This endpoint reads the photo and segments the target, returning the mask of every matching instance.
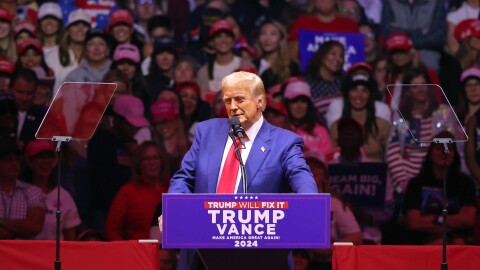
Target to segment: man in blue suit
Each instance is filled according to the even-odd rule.
[[[241,153],[245,166],[248,193],[286,193],[290,192],[303,193],[317,193],[318,190],[310,170],[306,163],[302,153],[303,141],[299,136],[294,133],[271,125],[265,121],[262,112],[266,106],[266,97],[263,83],[257,75],[240,71],[231,74],[225,77],[222,82],[223,97],[229,118],[237,116],[246,134],[245,146]],[[183,159],[181,168],[171,180],[169,193],[217,193],[221,177],[232,142],[228,134],[231,129],[228,119],[211,119],[198,124],[192,146]],[[178,269],[195,269],[195,252],[191,250],[182,250]],[[238,172],[232,193],[244,193],[240,179],[240,172]],[[293,268],[291,258],[285,268]]]

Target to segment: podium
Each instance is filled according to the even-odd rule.
[[[287,265],[293,265],[290,249],[303,248],[330,248],[330,194],[175,194],[164,194],[162,208],[163,227],[162,242],[163,248],[171,248],[190,249],[191,254],[195,250],[208,270],[223,269],[290,269]]]

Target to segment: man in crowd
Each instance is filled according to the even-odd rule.
[[[41,231],[44,222],[45,214],[45,196],[40,189],[34,186],[18,180],[20,172],[20,151],[16,142],[9,139],[2,139],[0,142],[0,239],[30,239]]]

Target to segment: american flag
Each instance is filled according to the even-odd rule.
[[[341,96],[340,92],[336,94],[333,94],[333,95],[321,97],[314,100],[313,99],[313,103],[316,109],[317,113],[317,114],[320,118],[320,119],[324,120],[326,112],[327,112],[329,106],[333,99],[334,99]]]
[[[429,143],[420,143],[417,141],[427,141],[431,139],[433,135],[432,129],[433,121],[431,117],[426,119],[418,119],[413,121],[409,128],[412,134],[406,129],[397,125],[393,132],[391,141],[387,148],[387,161],[389,165],[391,179],[394,186],[399,191],[404,193],[409,180],[418,174],[428,151]]]

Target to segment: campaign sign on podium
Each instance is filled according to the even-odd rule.
[[[197,248],[236,249],[317,248],[330,248],[330,194],[189,194],[163,194],[163,227],[162,244],[163,248]]]

